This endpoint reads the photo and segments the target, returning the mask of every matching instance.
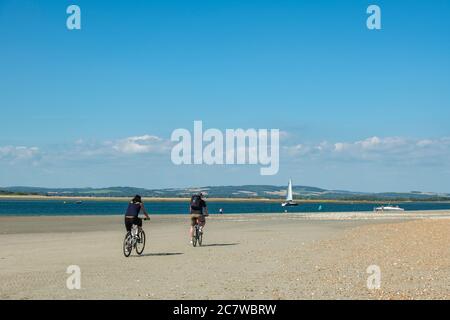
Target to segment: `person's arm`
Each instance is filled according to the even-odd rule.
[[[141,203],[141,207],[146,218],[147,219],[149,220],[150,218],[147,212],[143,203]]]
[[[203,215],[208,216],[209,216],[208,209],[206,203],[204,205],[205,214]]]

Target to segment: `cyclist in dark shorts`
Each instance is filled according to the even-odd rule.
[[[194,230],[194,226],[198,223],[200,224],[200,230],[203,231],[203,229],[206,223],[206,221],[205,217],[208,216],[208,209],[202,193],[200,192],[199,194],[193,195],[191,198],[190,209],[190,219],[191,223],[190,230],[190,234],[191,244]]]
[[[145,219],[145,220],[149,220],[150,218],[139,195],[137,195],[129,202],[127,210],[125,214],[125,226],[127,231],[131,231],[132,225],[134,224],[138,226],[140,229],[142,226],[142,219],[138,217],[139,213],[141,209],[146,218]]]

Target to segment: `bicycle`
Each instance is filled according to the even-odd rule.
[[[123,252],[125,257],[129,257],[133,249],[135,249],[137,254],[140,255],[143,253],[145,246],[146,235],[141,226],[140,230],[137,225],[133,224],[131,230],[126,233],[123,244]]]
[[[194,227],[194,233],[192,237],[192,243],[195,248],[198,242],[199,246],[203,245],[202,244],[203,232],[199,223],[197,222],[195,226]]]

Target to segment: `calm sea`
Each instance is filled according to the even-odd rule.
[[[31,216],[42,215],[46,216],[57,215],[119,215],[124,214],[127,206],[127,202],[110,201],[85,201],[81,203],[65,203],[61,200],[0,200],[0,216],[11,215],[26,215]],[[379,205],[379,203],[303,203],[296,207],[282,208],[279,203],[250,202],[240,202],[236,203],[224,202],[209,202],[208,206],[210,213],[215,214],[222,208],[224,213],[282,213],[285,209],[289,212],[307,213],[322,212],[342,212],[365,211],[373,211],[374,207]],[[182,202],[147,202],[146,207],[150,214],[182,214],[187,213],[189,204]],[[406,210],[437,210],[450,209],[450,203],[424,202],[400,203],[400,206]]]

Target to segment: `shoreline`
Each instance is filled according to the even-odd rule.
[[[355,220],[361,219],[365,220],[394,219],[392,218],[403,219],[417,219],[434,217],[441,218],[450,218],[450,207],[443,209],[431,209],[407,210],[399,212],[392,211],[376,212],[371,210],[363,211],[332,211],[328,212],[320,211],[290,212],[251,212],[247,213],[243,212],[229,212],[221,214],[216,212],[210,213],[208,217],[214,218],[234,218],[238,217],[247,219],[263,217],[276,218],[306,219],[335,220],[346,220],[350,219]],[[124,213],[65,213],[59,212],[54,214],[44,213],[0,213],[0,222],[6,218],[62,218],[68,217],[71,218],[97,217],[109,218],[114,217],[122,217]],[[150,217],[166,217],[175,218],[186,217],[190,214],[182,212],[167,213],[149,212]]]
[[[34,195],[0,195],[0,200],[45,200],[78,201],[116,201],[118,202],[129,201],[132,197],[99,197],[77,196],[56,196]],[[346,204],[361,203],[375,203],[379,204],[394,203],[450,203],[450,201],[435,200],[401,200],[397,201],[393,200],[389,201],[375,200],[345,200],[323,199],[293,199],[298,203],[342,203]],[[250,202],[280,203],[284,201],[283,199],[259,198],[206,198],[207,201],[212,202],[230,202],[234,203],[245,202]],[[190,201],[190,198],[184,198],[172,197],[168,198],[158,197],[142,197],[143,201],[150,202],[186,202]]]
[[[208,221],[272,221],[276,220],[297,221],[371,221],[404,221],[429,219],[438,220],[440,219],[445,220],[450,219],[450,209],[442,210],[423,210],[400,212],[380,212],[376,213],[368,211],[342,212],[313,212],[297,213],[293,212],[289,213],[270,213],[266,212],[258,213],[241,213],[211,214],[207,217]],[[9,222],[13,222],[21,221],[21,223],[32,224],[36,222],[57,220],[61,221],[65,220],[68,222],[74,223],[78,220],[104,221],[109,220],[120,221],[122,224],[123,214],[88,214],[82,215],[78,214],[70,215],[64,215],[60,214],[52,215],[25,215],[0,215],[0,235],[2,232],[2,223],[6,226]],[[153,220],[167,222],[172,221],[189,220],[189,213],[182,214],[178,213],[170,214],[150,214],[150,225]]]

